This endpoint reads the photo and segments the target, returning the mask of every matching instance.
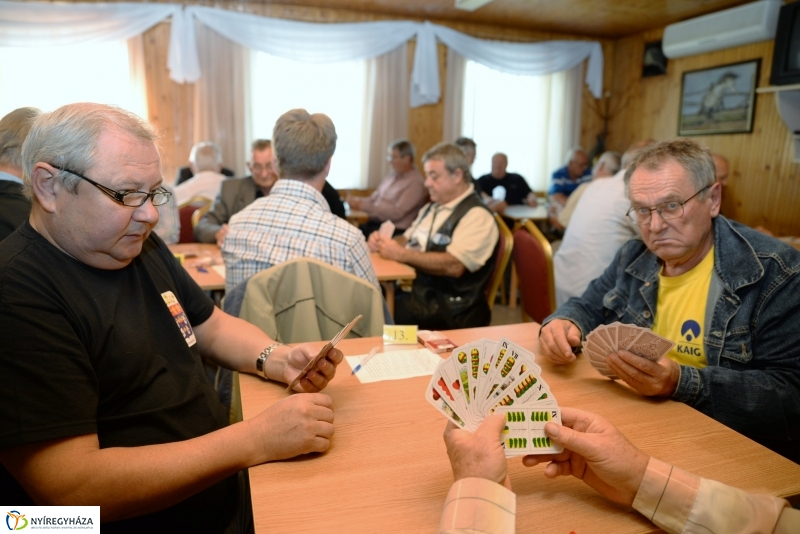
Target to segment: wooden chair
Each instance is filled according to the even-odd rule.
[[[204,212],[208,210],[212,204],[212,200],[204,197],[196,196],[190,199],[179,206],[179,215],[181,228],[180,233],[179,243],[191,243],[195,241],[193,234],[194,223],[193,216],[197,210],[204,209]]]
[[[514,263],[519,281],[519,286],[522,299],[521,308],[523,321],[535,321],[540,323],[555,310],[556,305],[552,248],[548,241],[537,227],[529,220],[525,220],[520,227],[514,233],[514,246],[513,253]]]
[[[194,229],[198,224],[203,215],[211,209],[213,203],[208,203],[195,210],[191,217],[191,221],[192,229]]]
[[[506,304],[506,296],[504,279],[504,275],[510,259],[514,245],[514,237],[500,215],[495,212],[494,217],[498,226],[499,236],[494,269],[487,285],[487,291],[486,295],[489,308],[492,311],[498,289],[502,289],[501,303]]]

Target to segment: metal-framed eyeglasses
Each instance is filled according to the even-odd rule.
[[[50,164],[54,168],[74,175],[90,183],[118,203],[127,207],[139,207],[145,204],[148,199],[151,199],[154,206],[166,205],[173,193],[163,188],[159,188],[149,193],[140,191],[116,191],[100,184],[72,170],[54,165]]]
[[[673,201],[660,203],[652,207],[632,207],[628,210],[627,215],[633,222],[639,225],[648,224],[651,220],[653,211],[657,211],[660,217],[665,220],[677,219],[683,216],[684,212],[684,205],[696,197],[711,186],[705,186],[683,202]]]

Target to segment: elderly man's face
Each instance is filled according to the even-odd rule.
[[[582,177],[589,165],[588,156],[582,152],[576,152],[568,164],[568,172],[573,179],[576,179]]]
[[[431,200],[439,204],[444,204],[454,199],[462,192],[463,180],[463,174],[459,168],[454,173],[450,173],[447,169],[443,160],[437,159],[433,159],[427,161],[424,165],[425,177],[425,185],[428,190]]]
[[[494,178],[499,179],[506,177],[507,162],[506,158],[502,156],[496,155],[492,157],[492,169],[491,174]]]
[[[158,212],[150,200],[138,208],[122,206],[93,185],[83,180],[78,183],[77,194],[70,193],[59,183],[55,184],[55,211],[52,215],[52,228],[48,229],[56,245],[71,256],[88,265],[102,269],[119,269],[129,264],[141,251],[143,244],[158,221]],[[109,130],[100,135],[97,147],[98,158],[96,164],[85,173],[87,177],[106,187],[118,191],[137,191],[152,192],[162,184],[160,158],[154,143],[142,141],[118,130]]]
[[[411,155],[401,155],[398,149],[391,149],[387,155],[387,159],[396,173],[403,173],[409,171],[413,166]]]
[[[248,163],[248,167],[257,186],[264,190],[270,190],[277,180],[278,176],[274,168],[273,159],[273,152],[271,146],[262,150],[254,150],[251,157],[252,161]]]
[[[719,186],[715,183],[709,190],[708,196],[704,198],[700,195],[686,202],[683,207],[683,216],[675,219],[664,220],[661,215],[653,210],[650,222],[639,225],[643,239],[647,247],[661,259],[669,263],[680,265],[695,258],[708,245],[712,230],[712,219],[719,214]],[[629,192],[632,207],[652,207],[665,202],[683,203],[697,192],[688,175],[681,165],[673,159],[662,165],[660,169],[652,171],[641,167],[636,169],[630,179]]]

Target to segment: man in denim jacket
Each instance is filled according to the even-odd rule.
[[[574,362],[573,348],[597,326],[617,321],[649,328],[677,343],[675,348],[657,364],[623,350],[608,355],[608,369],[645,396],[672,396],[796,462],[800,462],[800,288],[800,251],[719,215],[721,186],[716,182],[711,154],[691,141],[678,139],[653,145],[638,156],[625,175],[626,189],[632,205],[629,215],[640,226],[642,237],[625,243],[604,273],[591,283],[581,298],[572,298],[544,321],[540,342],[542,353],[555,363]]]

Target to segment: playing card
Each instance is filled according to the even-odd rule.
[[[618,333],[618,337],[617,350],[622,349],[627,350],[641,333],[638,326],[625,324],[620,324],[617,329]]]
[[[470,403],[467,402],[467,396],[460,372],[462,365],[458,360],[457,355],[461,348],[457,348],[444,363],[441,368],[442,375],[448,387],[455,398],[455,404],[453,407],[465,422],[469,430],[473,430],[477,427],[474,423],[470,410]],[[466,353],[464,353],[464,359],[466,362]],[[468,380],[467,376],[463,377]]]
[[[386,220],[380,225],[379,230],[379,235],[388,239],[392,239],[395,229],[395,224],[390,220]]]
[[[511,457],[529,454],[555,454],[563,452],[563,447],[555,444],[546,435],[543,428],[549,421],[561,425],[560,411],[558,407],[538,408],[521,408],[513,407],[499,407],[497,412],[505,415],[506,425],[501,434],[506,457]]]
[[[441,373],[441,368],[445,361],[442,361],[434,372],[431,380],[426,391],[426,399],[430,403],[458,426],[464,428],[466,424],[462,417],[457,414],[453,407],[455,404],[455,397],[447,385]]]
[[[313,359],[308,362],[298,375],[288,386],[284,393],[288,393],[304,378],[310,370],[314,368],[319,361],[346,336],[355,325],[362,317],[362,315],[358,315],[349,323],[329,342],[325,345]]]
[[[633,353],[654,362],[658,361],[674,347],[675,343],[667,339],[660,336],[649,330],[645,329],[635,340],[628,350]]]

